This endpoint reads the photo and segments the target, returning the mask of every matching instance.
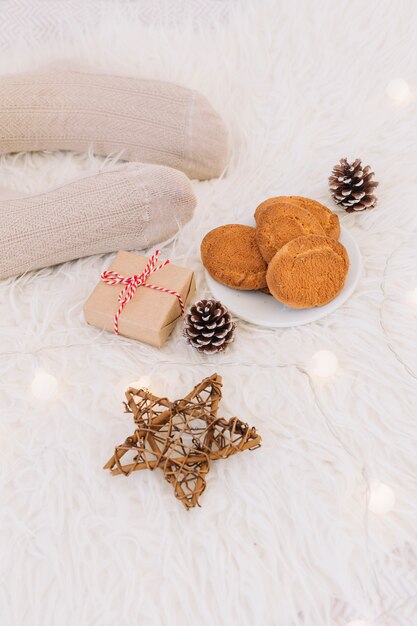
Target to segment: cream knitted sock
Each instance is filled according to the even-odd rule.
[[[47,70],[21,74],[0,76],[0,154],[23,151],[60,150],[86,151],[91,145],[95,154],[106,155],[121,153],[120,158],[129,161],[139,161],[167,165],[183,171],[191,178],[205,179],[219,176],[226,166],[228,155],[228,139],[226,127],[205,97],[197,92],[171,83],[98,73],[87,70],[74,68],[65,63],[60,67],[55,64]]]
[[[85,176],[45,193],[30,195],[0,189],[0,278],[6,277],[85,256],[124,249],[143,249],[166,240],[173,236],[181,226],[191,218],[196,202],[189,179],[179,171],[167,167],[136,163],[130,163],[113,167],[97,174]]]

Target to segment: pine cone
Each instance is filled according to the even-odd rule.
[[[229,343],[233,342],[235,326],[228,309],[218,301],[214,300],[201,300],[192,306],[189,313],[186,317],[185,322],[184,335],[189,343],[200,352],[207,353],[213,353],[224,351]]]
[[[363,167],[360,159],[356,159],[353,163],[349,164],[346,158],[342,158],[338,164],[333,167],[332,174],[329,178],[330,190],[336,203],[344,207],[347,212],[362,211],[368,209],[374,208],[377,202],[377,198],[373,193],[374,188],[378,186],[378,182],[373,181],[374,172],[372,172],[370,166]]]

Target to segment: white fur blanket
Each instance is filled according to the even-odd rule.
[[[332,205],[326,184],[331,168],[342,156],[360,157],[376,170],[380,203],[373,212],[339,216],[361,246],[365,272],[356,291],[343,307],[317,324],[271,332],[238,321],[236,342],[225,354],[205,359],[184,343],[179,326],[162,351],[96,331],[83,323],[82,306],[111,256],[89,258],[0,283],[0,446],[0,613],[3,626],[167,626],[343,626],[355,619],[377,626],[415,626],[417,574],[416,529],[417,500],[416,409],[417,355],[416,137],[417,7],[413,1],[264,1],[237,4],[221,21],[144,24],[128,15],[125,3],[108,3],[95,23],[67,25],[62,41],[23,41],[0,54],[1,73],[30,68],[60,58],[87,61],[99,67],[134,75],[172,80],[204,92],[228,123],[234,140],[229,172],[223,179],[193,184],[199,203],[194,217],[164,253],[196,270],[199,296],[208,295],[199,258],[199,242],[207,230],[220,223],[244,220],[263,198],[280,194],[306,195]],[[214,370],[225,378],[221,415],[235,415],[256,426],[263,437],[263,447],[213,464],[200,509],[185,511],[159,472],[113,478],[101,469],[114,447],[131,432],[132,422],[122,409],[123,391],[130,381],[141,379],[155,391],[176,399]],[[54,154],[11,155],[0,160],[0,185],[28,191],[47,189],[83,171],[96,169],[101,161],[92,155]],[[339,368],[331,378],[319,379],[308,372],[309,358],[320,349],[330,349],[338,356]],[[377,515],[386,502],[375,502],[375,480],[389,485],[397,499],[391,511]],[[390,81],[399,77],[407,80],[411,91],[403,97]],[[48,398],[53,383],[41,382],[39,370],[57,379],[56,396]]]

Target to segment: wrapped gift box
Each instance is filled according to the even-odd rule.
[[[130,301],[126,303],[119,317],[118,324],[119,334],[157,347],[162,346],[174,328],[181,315],[181,307],[178,298],[174,295],[139,285]],[[87,322],[99,328],[114,332],[114,325],[115,315],[120,305],[118,298],[125,284],[108,284],[102,280],[96,287],[84,306],[84,314]],[[152,274],[146,279],[147,283],[176,292],[180,295],[185,305],[195,292],[194,272],[190,269],[179,267],[170,263]],[[123,277],[139,275],[143,272],[150,258],[132,253],[122,251],[117,254],[107,271],[119,273]],[[157,266],[163,261],[158,260]]]

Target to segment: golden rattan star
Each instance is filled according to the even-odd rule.
[[[215,374],[201,382],[185,397],[174,402],[152,395],[148,390],[129,388],[126,393],[126,411],[133,414],[136,430],[124,443],[116,447],[114,454],[104,467],[111,470],[113,475],[122,474],[128,475],[137,470],[161,468],[164,473],[166,480],[173,485],[175,495],[188,509],[200,504],[198,500],[206,486],[205,477],[209,470],[211,461],[227,457],[247,449],[252,450],[260,446],[261,439],[255,430],[235,417],[228,420],[217,417],[218,406],[221,398],[222,378]]]

